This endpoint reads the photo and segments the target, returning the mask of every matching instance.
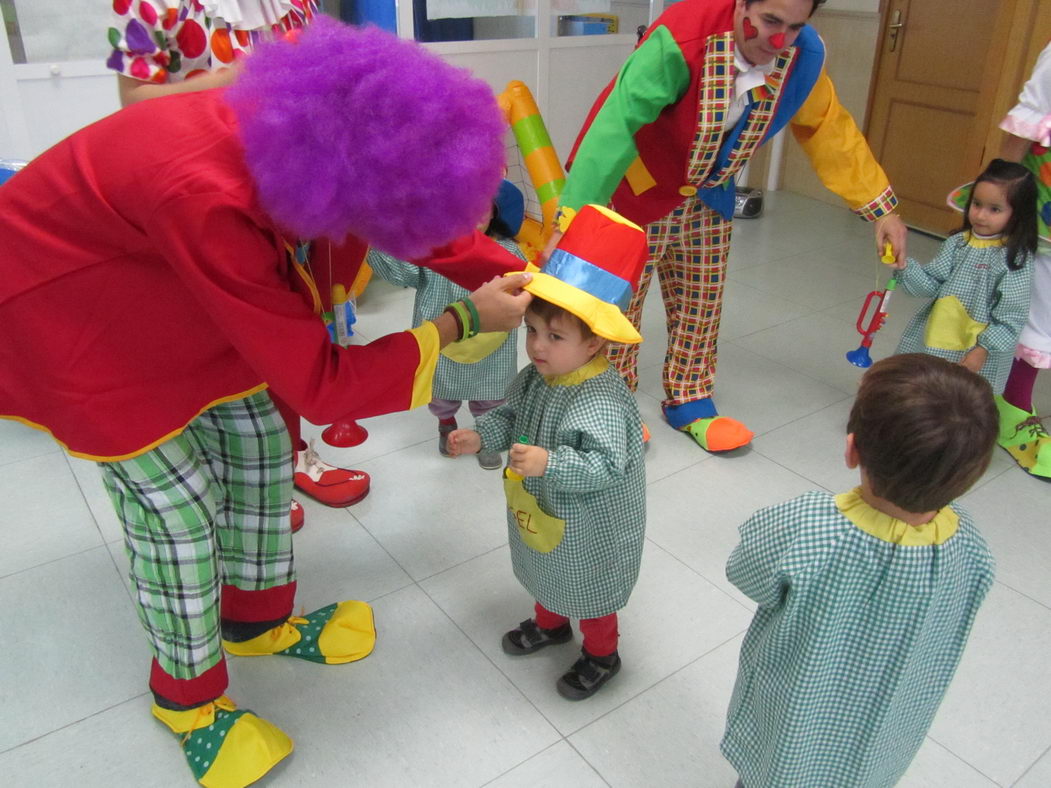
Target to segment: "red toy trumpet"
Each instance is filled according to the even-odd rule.
[[[860,312],[856,324],[857,331],[864,337],[858,349],[846,353],[846,359],[851,363],[859,367],[866,368],[872,365],[869,349],[872,344],[874,336],[885,323],[888,313],[887,309],[891,295],[897,284],[896,272],[888,281],[885,290],[873,290],[867,295]],[[893,263],[895,259],[891,251],[890,244],[887,243],[881,261],[887,264]],[[876,307],[866,326],[865,319],[871,305],[877,298]]]

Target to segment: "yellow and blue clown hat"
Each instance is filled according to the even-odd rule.
[[[598,205],[585,205],[573,217],[558,244],[545,264],[525,287],[527,291],[574,314],[587,324],[596,335],[620,343],[635,344],[642,341],[642,337],[624,314],[636,288],[648,255],[646,235],[643,229],[611,210]]]

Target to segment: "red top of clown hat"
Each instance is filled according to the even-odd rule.
[[[646,233],[638,226],[611,210],[597,205],[585,205],[574,216],[551,256],[525,289],[537,296],[553,303],[578,316],[598,335],[617,342],[636,343],[641,341],[641,336],[623,314],[637,285],[648,255]]]

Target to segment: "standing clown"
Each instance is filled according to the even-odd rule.
[[[661,15],[592,108],[570,158],[568,179],[560,201],[561,212],[574,212],[587,203],[608,203],[635,223],[648,226],[650,257],[627,315],[638,327],[644,298],[654,271],[658,274],[667,313],[668,349],[664,366],[664,414],[670,425],[689,434],[707,451],[725,451],[747,444],[754,434],[735,419],[719,416],[713,398],[717,338],[735,198],[734,178],[760,144],[789,124],[825,185],[845,200],[857,215],[876,224],[877,247],[890,240],[897,258],[904,257],[906,228],[893,210],[897,202],[888,181],[849,114],[840,105],[824,68],[825,52],[820,36],[805,23],[822,0],[683,0]],[[633,390],[637,387],[637,345],[611,348],[610,356]]]
[[[0,188],[0,414],[50,432],[72,455],[96,460],[124,529],[134,599],[153,654],[150,676],[154,716],[174,733],[198,782],[211,788],[236,788],[259,778],[291,751],[292,741],[274,725],[230,702],[225,652],[245,656],[283,655],[329,665],[366,657],[376,639],[370,607],[362,602],[335,603],[304,617],[292,616],[296,586],[288,513],[293,483],[290,436],[267,391],[272,388],[314,422],[372,416],[427,403],[440,347],[479,330],[509,330],[519,323],[530,296],[514,294],[529,277],[515,276],[483,285],[470,296],[468,326],[448,314],[361,347],[335,347],[317,314],[294,288],[312,281],[287,246],[290,237],[343,239],[350,233],[402,257],[419,258],[435,246],[469,234],[489,208],[503,171],[503,122],[489,87],[416,46],[374,29],[357,30],[320,18],[296,41],[261,44],[231,88],[174,95],[129,107],[82,130],[45,152]],[[510,267],[469,265],[454,247],[449,260],[428,262],[468,288]]]

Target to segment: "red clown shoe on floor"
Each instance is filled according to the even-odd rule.
[[[299,449],[295,453],[295,462],[294,483],[296,488],[322,503],[332,507],[340,508],[349,506],[361,500],[368,494],[370,487],[370,476],[362,471],[338,468],[322,461],[313,447],[313,440],[309,445],[301,441]]]

